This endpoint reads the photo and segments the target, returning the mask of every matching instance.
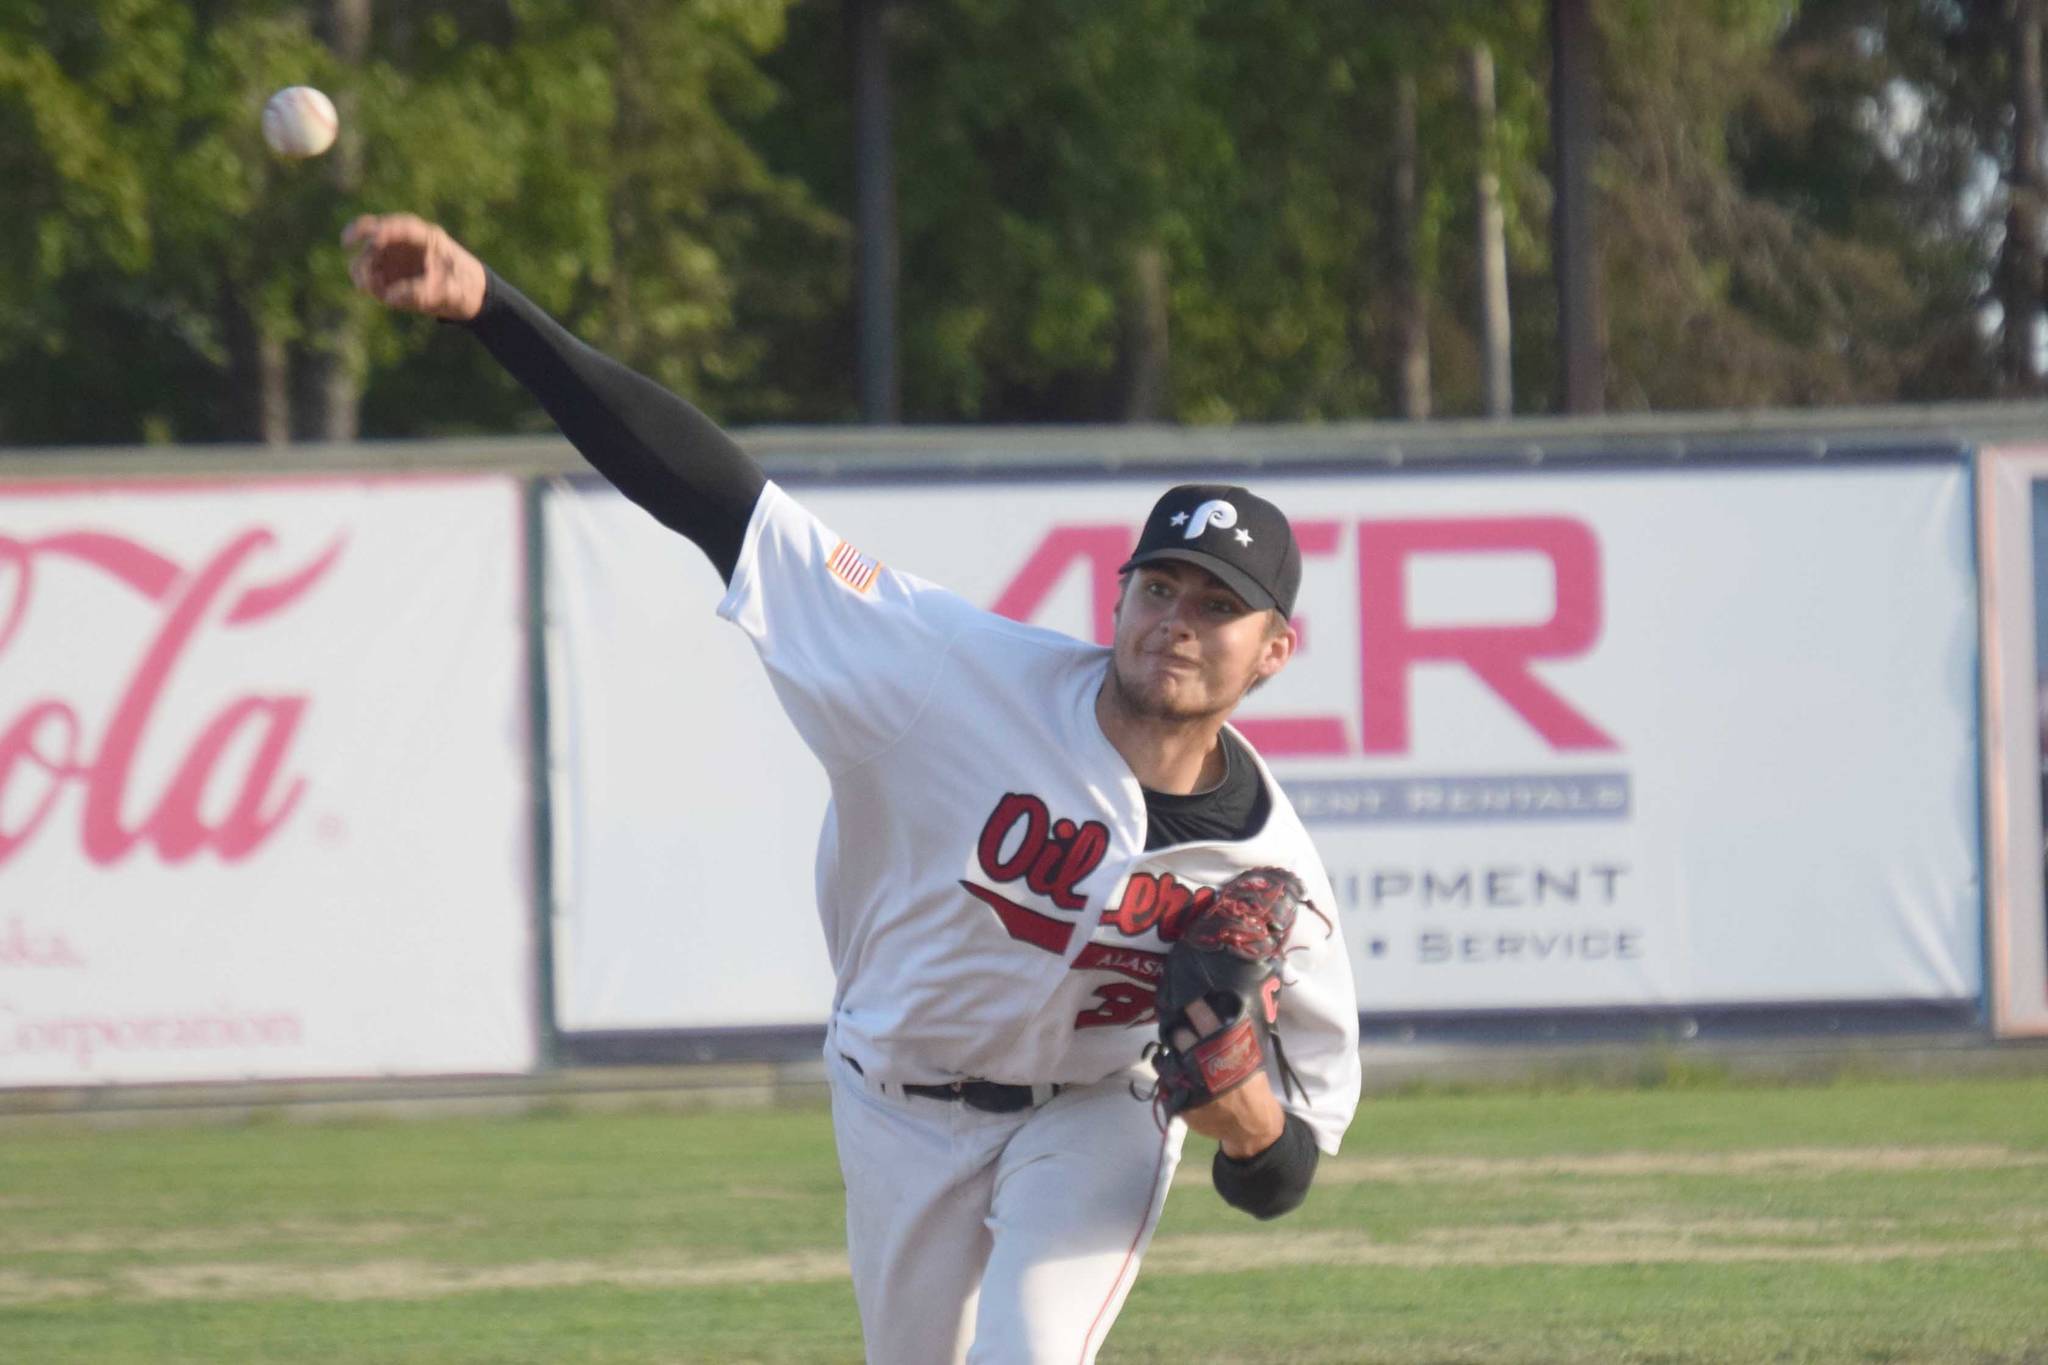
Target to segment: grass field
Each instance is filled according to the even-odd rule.
[[[1304,1210],[1265,1226],[1227,1210],[1206,1186],[1206,1147],[1195,1143],[1144,1274],[1102,1357],[1105,1362],[2048,1362],[2048,1079],[1429,1095],[1370,1101]],[[801,1109],[336,1124],[15,1132],[0,1137],[0,1362],[32,1362],[839,1362],[860,1358],[826,1113]]]

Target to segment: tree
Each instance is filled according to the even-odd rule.
[[[1918,0],[1813,0],[1800,7],[1774,0],[1724,0],[1712,8],[1617,5],[1606,12],[1613,49],[1610,165],[1611,397],[1619,406],[1673,408],[1875,402],[1976,389],[1973,234],[1963,215],[1971,159],[1958,143],[1951,95],[1924,81],[1939,48]]]
[[[343,434],[360,374],[360,429],[378,436],[537,426],[545,419],[478,348],[434,345],[437,329],[370,308],[348,295],[335,230],[357,210],[411,208],[435,217],[578,332],[733,421],[850,419],[855,413],[849,285],[850,107],[840,0],[431,0],[377,7],[366,37],[352,28],[367,0],[0,0],[0,441],[246,438]],[[1506,277],[1515,409],[1553,408],[1558,377],[1544,0],[899,0],[893,7],[904,409],[910,420],[1305,420],[1394,414],[1416,356],[1409,411],[1498,411],[1487,377],[1503,339],[1483,325]],[[2031,358],[2041,289],[2025,190],[2018,8],[1937,0],[1599,0],[1602,67],[1595,161],[1611,407],[1672,408],[1922,399],[1999,391],[1998,358]],[[271,89],[317,83],[354,111],[342,150],[307,166],[275,162],[256,140],[256,111]],[[1490,136],[1476,123],[1465,71],[1483,44],[1497,73]],[[1413,88],[1414,143],[1399,214],[1390,210],[1402,91]],[[1486,172],[1498,185],[1501,269],[1479,269]]]
[[[1358,415],[1384,406],[1383,372],[1397,336],[1383,210],[1395,84],[1410,73],[1418,89],[1415,221],[1407,232],[1420,305],[1445,286],[1436,262],[1462,203],[1437,165],[1477,165],[1456,45],[1484,35],[1505,51],[1502,154],[1517,192],[1526,191],[1527,122],[1542,108],[1523,56],[1534,39],[1533,4],[1452,3],[1363,6],[1344,0],[921,0],[896,7],[893,62],[902,245],[905,411],[918,420],[1114,419],[1131,415],[1210,420]],[[765,127],[769,159],[796,170],[828,206],[849,209],[847,111],[836,2],[816,0],[793,11],[790,42],[769,67],[794,98]],[[1450,365],[1437,370],[1454,403],[1478,404],[1477,346],[1437,309],[1424,306],[1434,347],[1449,341]],[[1509,204],[1510,230],[1520,231],[1522,205]]]
[[[792,181],[770,174],[738,128],[774,100],[755,59],[780,39],[784,0],[615,0],[599,15],[567,0],[426,0],[393,9],[383,27],[351,36],[352,0],[307,5],[234,0],[191,6],[164,0],[95,0],[0,6],[0,164],[11,190],[0,202],[0,237],[12,252],[0,290],[0,370],[8,441],[266,439],[344,433],[357,370],[372,365],[364,428],[386,434],[506,424],[531,409],[474,354],[421,356],[433,329],[407,325],[349,295],[337,232],[355,211],[404,207],[440,218],[503,272],[609,349],[710,403],[771,412],[789,401],[759,370],[752,318],[814,313],[830,292],[832,223]],[[320,85],[357,112],[337,160],[292,165],[271,159],[258,140],[256,112],[272,89],[291,82]]]

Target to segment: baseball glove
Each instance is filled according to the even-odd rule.
[[[1167,954],[1157,1000],[1160,1041],[1147,1047],[1158,1080],[1153,1097],[1162,1122],[1206,1103],[1246,1082],[1263,1067],[1279,1041],[1271,1029],[1277,1015],[1281,960],[1306,893],[1295,875],[1275,866],[1245,870],[1219,888],[1213,901],[1192,920]]]

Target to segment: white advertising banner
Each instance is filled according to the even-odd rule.
[[[2048,878],[2044,878],[2048,795],[2048,445],[1989,448],[1980,453],[1980,557],[1984,572],[1985,802],[1989,828],[1989,960],[1993,1028],[2001,1036],[2048,1036]]]
[[[391,479],[0,488],[0,1086],[522,1071],[534,1063],[532,896],[519,485],[509,478]]]
[[[1310,824],[1333,876],[1366,1013],[1623,1006],[1969,1000],[1981,989],[1973,662],[1976,636],[1965,470],[1960,461],[1876,466],[1374,476],[1242,475],[1291,514],[1305,552],[1300,651],[1283,676],[1248,700],[1239,716]],[[831,996],[809,878],[826,785],[775,704],[745,640],[711,615],[721,587],[701,555],[603,487],[557,487],[548,504],[562,886],[557,946],[558,1021],[568,1030],[824,1020]],[[1107,641],[1118,566],[1166,478],[996,479],[975,482],[797,487],[796,494],[859,548],[1008,614]]]

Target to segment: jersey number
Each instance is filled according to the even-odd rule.
[[[1101,1003],[1076,1015],[1075,1024],[1076,1029],[1109,1026],[1118,1026],[1149,1021],[1154,1017],[1156,1009],[1156,992],[1151,988],[1129,982],[1114,982],[1096,987],[1095,996]]]

